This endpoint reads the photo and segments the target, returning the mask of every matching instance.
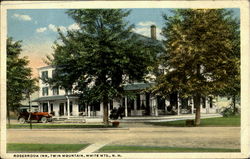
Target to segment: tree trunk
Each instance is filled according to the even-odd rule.
[[[194,107],[196,108],[195,119],[195,126],[199,126],[200,124],[200,107],[201,97],[200,93],[196,93],[196,95],[194,97]]]
[[[103,98],[103,122],[105,125],[109,125],[108,110],[108,98],[109,97],[105,96]]]
[[[232,100],[233,104],[233,113],[235,116],[237,112],[236,103],[236,96],[234,94],[232,99],[233,101]]]

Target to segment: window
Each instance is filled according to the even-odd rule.
[[[201,100],[202,108],[206,108],[206,98],[205,97],[201,97]]]
[[[91,104],[91,109],[92,107],[91,111],[100,111],[100,102],[93,102],[93,104]]]
[[[58,95],[59,93],[59,91],[58,86],[57,88],[53,88],[53,95]]]
[[[47,79],[48,77],[48,71],[42,71],[42,79]]]
[[[213,98],[211,97],[209,97],[209,100],[210,108],[213,108]]]
[[[48,96],[48,87],[43,87],[42,90],[42,95],[44,96]]]
[[[84,112],[85,110],[85,104],[83,103],[84,104],[79,104],[78,107],[78,111],[80,112]]]
[[[69,95],[72,94],[72,90],[65,90],[65,93]]]
[[[43,112],[48,112],[48,103],[43,103]]]
[[[52,113],[53,111],[53,104],[50,104],[50,107]]]
[[[165,109],[165,100],[166,99],[162,98],[162,96],[157,96],[157,101],[158,109]]]
[[[136,102],[137,110],[140,110],[140,94],[137,94],[136,97]]]
[[[130,99],[129,97],[128,102],[128,109],[135,110],[134,101],[134,99]]]
[[[52,78],[56,77],[55,76],[55,70],[52,70]]]
[[[164,74],[165,70],[163,69],[159,69],[158,72],[159,70],[159,74]]]

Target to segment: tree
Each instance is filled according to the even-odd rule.
[[[78,10],[68,10],[68,15],[74,19],[76,23],[80,26],[80,30],[75,30],[67,31],[66,35],[59,31],[59,37],[60,43],[55,43],[55,48],[53,58],[48,58],[51,63],[51,65],[55,67],[55,77],[49,82],[56,86],[62,86],[63,83],[69,86],[74,85],[74,89],[77,90],[83,100],[88,103],[96,101],[101,101],[103,104],[103,120],[104,124],[108,125],[108,101],[123,94],[123,84],[130,81],[139,80],[143,80],[144,75],[148,72],[148,66],[153,62],[155,55],[154,51],[157,47],[152,43],[146,41],[142,41],[137,35],[131,32],[133,26],[129,26],[125,19],[129,15],[129,11],[120,9],[80,9]]]
[[[21,47],[21,41],[16,41],[15,43],[12,38],[8,38],[7,41],[7,117],[10,124],[10,111],[16,111],[21,104],[20,105],[21,100],[22,100],[28,97],[28,94],[30,94],[37,90],[38,88],[36,84],[37,79],[33,78],[32,77],[32,72],[31,68],[27,67],[28,63],[27,57],[25,57],[21,58],[20,55],[22,50]]]
[[[226,88],[229,88],[229,81],[233,79],[239,78],[239,51],[235,47],[239,48],[239,43],[235,42],[239,39],[239,22],[232,17],[232,12],[224,9],[178,9],[176,10],[172,10],[173,16],[164,15],[165,25],[162,31],[162,35],[167,39],[164,42],[164,46],[167,50],[162,54],[162,58],[161,64],[167,68],[167,73],[158,77],[156,81],[157,85],[154,89],[154,91],[164,95],[174,91],[178,91],[180,96],[185,97],[193,96],[194,102],[194,107],[196,108],[195,125],[200,125],[200,109],[201,97],[209,95],[217,94]]]

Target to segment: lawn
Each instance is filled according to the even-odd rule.
[[[240,117],[239,115],[237,116],[223,117],[209,118],[205,119],[201,119],[201,125],[199,126],[205,126],[209,127],[220,126],[220,127],[227,126],[234,126],[239,127],[240,125]],[[161,126],[167,126],[180,127],[184,127],[186,126],[185,122],[187,121],[185,120],[180,120],[176,121],[160,122],[151,122],[146,124],[151,124]]]
[[[81,124],[42,124],[38,123],[40,124],[35,123],[37,124],[32,124],[32,128],[35,129],[64,129],[81,128],[110,128],[113,126],[109,125],[110,126],[103,125],[99,124],[101,125],[89,125],[85,124],[87,125]],[[15,128],[28,129],[30,128],[30,124],[13,124],[9,125],[11,126],[7,125],[7,128]]]
[[[233,149],[215,148],[193,148],[175,147],[160,147],[142,146],[105,146],[98,150],[98,152],[240,152],[240,149]]]
[[[10,143],[8,144],[7,145],[7,152],[42,152],[77,152],[87,147],[90,144],[34,144],[14,143]]]

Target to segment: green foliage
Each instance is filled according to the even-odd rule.
[[[239,21],[232,18],[232,12],[222,9],[178,9],[176,10],[172,10],[173,16],[164,15],[165,22],[165,26],[162,31],[162,35],[167,39],[163,42],[166,50],[162,55],[160,63],[167,68],[166,74],[158,76],[157,81],[156,79],[157,84],[153,91],[164,96],[174,91],[178,91],[179,95],[186,98],[192,96],[194,100],[194,106],[196,109],[195,125],[200,125],[200,100],[202,96],[217,95],[224,91],[227,94],[232,87],[239,87],[240,58],[239,33]],[[239,93],[239,88],[235,91]]]
[[[232,86],[235,82],[234,78],[238,80],[237,84],[239,84],[240,51],[239,38],[239,22],[232,18],[232,12],[222,9],[178,9],[172,11],[174,15],[170,17],[166,15],[164,16],[165,22],[165,27],[163,28],[162,35],[166,37],[164,43],[166,50],[162,56],[161,60],[161,64],[167,68],[167,74],[158,77],[157,81],[158,86],[154,89],[162,94],[166,94],[174,90],[180,92],[183,97],[192,96],[198,93],[202,95],[217,94],[221,91]]]
[[[156,50],[157,48],[155,44],[143,40],[131,32],[133,26],[129,26],[125,19],[128,15],[130,11],[118,9],[80,9],[76,10],[70,10],[67,12],[75,21],[80,26],[80,30],[68,31],[66,35],[59,31],[59,42],[55,44],[55,50],[51,63],[55,68],[55,76],[49,82],[56,86],[59,86],[70,89],[73,84],[75,84],[75,89],[79,92],[79,96],[88,104],[94,101],[103,101],[105,106],[110,99],[112,99],[124,93],[123,90],[123,84],[130,81],[136,80],[140,81],[148,71],[148,66],[152,64],[155,59]]]
[[[32,69],[27,66],[29,62],[26,57],[21,58],[20,55],[22,50],[21,47],[21,41],[18,41],[14,42],[12,38],[8,38],[7,41],[7,112],[8,114],[10,110],[15,111],[20,105],[21,100],[25,99],[26,98],[32,93],[37,90],[39,89],[36,85],[37,79],[33,78],[32,77]]]
[[[239,112],[237,106],[235,109],[233,103],[231,103],[229,107],[226,107],[222,109],[221,113],[223,116],[224,117],[229,117],[237,115],[235,114],[239,114]]]

